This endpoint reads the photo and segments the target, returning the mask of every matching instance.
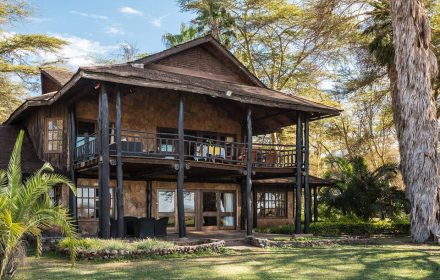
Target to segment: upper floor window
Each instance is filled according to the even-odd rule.
[[[61,152],[63,148],[63,119],[57,118],[50,118],[46,120],[46,151],[49,152]]]

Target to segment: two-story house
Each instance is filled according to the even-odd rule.
[[[183,236],[190,230],[245,229],[250,236],[254,227],[296,222],[297,232],[301,231],[301,214],[304,210],[306,232],[312,215],[312,189],[326,182],[309,175],[309,122],[328,117],[339,115],[339,110],[292,95],[269,89],[253,75],[227,50],[212,37],[206,36],[129,63],[81,68],[75,73],[48,69],[41,71],[42,96],[30,97],[9,117],[2,129],[12,126],[24,128],[39,160],[48,162],[71,177],[77,187],[76,196],[62,187],[54,192],[54,198],[67,205],[76,219],[81,233],[110,237],[110,220],[117,221],[119,237],[123,235],[124,217],[168,217],[168,227]],[[296,136],[291,145],[274,144],[269,141],[252,141],[291,125],[296,125]]]

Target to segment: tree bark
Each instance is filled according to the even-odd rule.
[[[423,1],[419,0],[391,0],[391,12],[393,32],[393,41],[395,52],[395,73],[392,65],[389,70],[391,76],[394,118],[398,137],[402,176],[407,189],[407,197],[411,204],[411,234],[414,242],[424,242],[437,237],[439,233],[439,190],[440,180],[437,148],[439,131],[436,116],[436,107],[430,80],[437,75],[437,66],[435,56],[432,51],[430,43],[431,39],[431,33],[428,20],[425,13]]]

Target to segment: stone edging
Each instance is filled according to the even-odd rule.
[[[264,238],[250,237],[245,238],[245,242],[253,246],[262,248],[273,247],[296,247],[300,248],[309,247],[323,246],[336,245],[367,245],[372,243],[372,240],[368,238],[364,238],[352,237],[340,239],[321,239],[313,240],[297,241],[293,240],[285,241],[275,241]]]
[[[206,250],[211,250],[215,252],[219,252],[221,248],[225,247],[225,241],[216,239],[206,239],[195,242],[175,242],[176,246],[171,248],[141,249],[133,251],[123,250],[109,250],[93,251],[77,250],[77,259],[89,260],[100,259],[112,259],[126,257],[153,256],[161,256],[173,254],[175,253],[188,254],[199,252]],[[64,255],[68,255],[69,253],[68,249],[60,249],[56,244],[59,242],[55,241],[46,242],[45,251],[59,252]]]

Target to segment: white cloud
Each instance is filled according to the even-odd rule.
[[[68,11],[72,14],[84,17],[95,19],[103,20],[107,20],[108,18],[107,16],[95,14],[91,14],[77,11],[73,10],[70,10],[72,11]]]
[[[55,54],[53,53],[41,52],[40,56],[44,63],[62,60],[66,65],[72,68],[77,68],[77,67],[94,65],[98,64],[99,59],[108,56],[110,52],[118,49],[118,45],[103,45],[99,42],[75,36],[53,35],[68,42],[66,46],[65,46]]]
[[[153,18],[150,22],[153,26],[158,28],[162,26],[162,20],[170,14],[165,14],[167,15],[164,15],[158,18]]]
[[[130,7],[126,6],[119,9],[121,10],[118,10],[122,13],[132,15],[136,15],[141,16],[143,13],[140,11]]]
[[[125,34],[124,30],[121,29],[121,28],[114,26],[110,26],[112,27],[108,27],[105,32],[106,34],[115,35],[121,35]]]

